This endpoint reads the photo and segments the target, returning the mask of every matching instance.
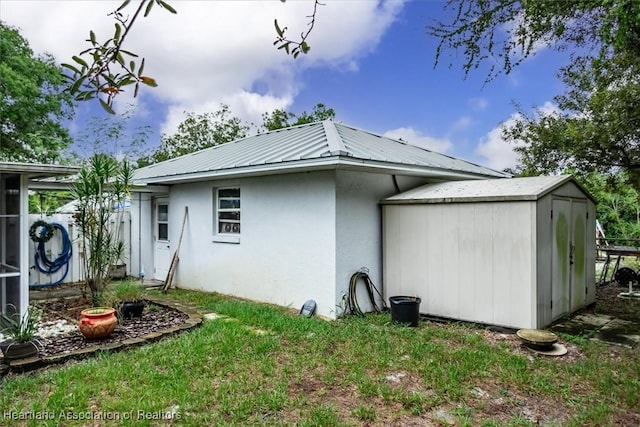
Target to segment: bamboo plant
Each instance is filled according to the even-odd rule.
[[[87,165],[82,168],[72,190],[77,203],[76,222],[79,227],[84,274],[84,289],[89,288],[94,306],[99,306],[102,301],[103,294],[109,282],[109,269],[111,265],[124,258],[125,252],[125,245],[120,237],[122,220],[124,212],[124,203],[130,193],[130,188],[133,170],[127,161],[120,162],[107,154],[94,154],[90,159]]]

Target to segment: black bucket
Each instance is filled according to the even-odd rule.
[[[391,317],[392,321],[396,323],[407,324],[412,327],[417,327],[419,322],[419,308],[421,301],[421,297],[403,296],[394,296],[389,298],[390,303]]]

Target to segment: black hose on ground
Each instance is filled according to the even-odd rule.
[[[362,268],[352,275],[350,280],[347,301],[347,308],[349,313],[360,316],[364,316],[364,315],[357,300],[357,295],[356,290],[357,284],[360,279],[364,282],[366,291],[368,295],[374,312],[380,312],[388,310],[387,306],[382,295],[373,283],[368,274],[368,269]],[[375,300],[374,290],[380,298],[382,303],[379,308]]]

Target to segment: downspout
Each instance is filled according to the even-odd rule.
[[[392,176],[394,185],[397,193],[401,193],[401,192],[397,179],[397,177],[394,173]]]

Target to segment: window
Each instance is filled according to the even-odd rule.
[[[241,228],[240,217],[241,213],[240,188],[222,188],[217,190],[216,221],[216,226],[217,234],[224,235],[239,235]]]
[[[162,241],[168,241],[168,209],[169,207],[167,203],[157,203],[157,213],[156,217],[157,221],[157,240]]]

